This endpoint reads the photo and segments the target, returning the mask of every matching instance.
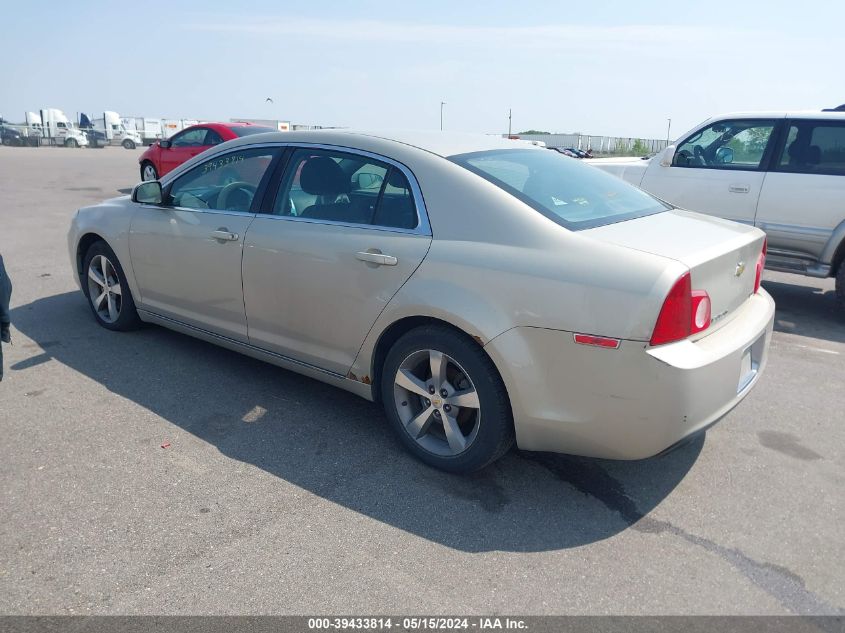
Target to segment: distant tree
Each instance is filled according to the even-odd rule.
[[[536,135],[540,135],[549,134],[551,133],[547,131],[543,131],[535,130],[531,129],[526,131],[519,132],[516,134]]]
[[[643,155],[649,153],[649,149],[645,142],[641,139],[636,139],[631,149],[631,153],[635,155]]]

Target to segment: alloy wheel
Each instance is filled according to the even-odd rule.
[[[152,164],[145,164],[143,170],[143,181],[152,181],[157,179],[156,170]]]
[[[394,379],[394,397],[396,409],[406,432],[425,450],[440,456],[457,456],[469,448],[477,436],[481,419],[481,412],[478,394],[467,372],[451,357],[439,351],[430,349],[417,351],[409,355],[400,365]]]
[[[122,305],[122,289],[116,269],[105,255],[95,255],[90,262],[88,269],[88,295],[96,313],[105,323],[115,323],[119,318]]]

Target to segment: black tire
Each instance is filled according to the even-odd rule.
[[[98,241],[90,246],[83,259],[83,264],[80,276],[81,284],[89,306],[97,322],[104,328],[115,331],[126,331],[137,329],[141,324],[131,292],[127,282],[125,274],[117,257],[111,248],[103,241]],[[106,320],[94,306],[89,283],[89,268],[94,257],[104,256],[112,266],[120,286],[120,304],[118,310],[118,317],[113,321]]]
[[[381,375],[381,397],[387,417],[402,444],[413,454],[428,465],[450,472],[464,474],[481,470],[504,455],[514,443],[514,431],[511,406],[504,384],[492,360],[476,342],[461,332],[444,325],[427,325],[409,331],[398,340],[389,351]],[[397,409],[406,403],[397,401],[394,395],[394,383],[397,372],[404,361],[416,353],[421,353],[427,350],[435,350],[447,355],[457,363],[474,386],[480,403],[477,431],[474,438],[462,452],[447,456],[426,450],[406,429]]]
[[[845,311],[845,260],[839,264],[839,267],[835,282],[835,292],[841,309]]]
[[[125,139],[122,144],[125,149],[131,150],[135,149],[136,146],[134,142],[128,139]]]
[[[144,161],[140,167],[141,180],[146,182],[145,174],[145,170],[148,168],[152,170],[152,175],[153,173],[155,177],[151,180],[158,180],[159,176],[157,170],[152,162],[148,161]]]
[[[77,141],[72,138],[70,138],[65,140],[65,147],[72,148],[76,148],[79,146]]]

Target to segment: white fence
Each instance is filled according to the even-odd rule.
[[[667,147],[667,139],[650,139],[630,137],[601,136],[578,134],[515,134],[518,139],[544,142],[547,147],[572,147],[584,150],[591,149],[594,155],[605,154],[613,154],[617,155],[628,154],[642,155],[655,153]]]

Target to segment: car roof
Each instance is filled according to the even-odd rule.
[[[818,119],[845,120],[845,112],[822,111],[816,110],[784,111],[753,111],[731,112],[712,117],[707,121],[712,121],[733,118],[739,119],[756,118],[779,118],[802,119]]]
[[[240,142],[246,144],[269,142],[309,143],[357,147],[358,146],[386,145],[395,144],[414,148],[443,157],[448,157],[472,152],[507,149],[544,150],[526,141],[508,139],[495,135],[431,131],[374,131],[339,129],[325,129],[306,131],[271,132],[243,137]]]

